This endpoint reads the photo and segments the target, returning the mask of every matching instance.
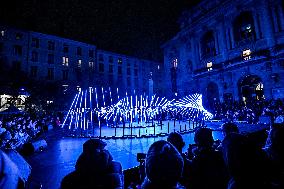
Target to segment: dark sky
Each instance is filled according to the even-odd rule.
[[[118,0],[114,1],[108,0],[9,0],[0,6],[0,22],[16,27],[64,37],[95,44],[98,48],[126,54],[148,59],[162,60],[162,53],[159,46],[175,35],[179,28],[177,20],[182,11],[194,5],[199,0]]]

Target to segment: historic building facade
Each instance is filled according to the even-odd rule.
[[[0,58],[1,66],[0,73],[1,93],[7,94],[6,88],[11,88],[11,85],[18,83],[17,87],[24,86],[28,83],[32,82],[40,84],[52,84],[56,87],[65,92],[70,91],[75,91],[79,88],[97,87],[100,88],[102,87],[115,90],[118,88],[124,94],[127,90],[128,94],[135,91],[136,94],[145,94],[161,92],[162,83],[161,85],[162,64],[154,61],[139,59],[134,57],[102,50],[99,49],[94,45],[46,34],[36,32],[17,29],[9,27],[0,26]]]
[[[242,100],[246,101],[252,98],[256,99],[267,98],[284,98],[284,2],[280,0],[241,0],[237,1],[229,0],[204,0],[196,6],[182,14],[179,21],[180,25],[180,32],[169,41],[162,46],[164,51],[165,83],[166,87],[170,89],[167,95],[172,96],[174,95],[181,96],[196,92],[203,94],[205,104],[210,105],[215,100],[225,101],[228,100]]]

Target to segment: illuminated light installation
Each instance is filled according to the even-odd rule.
[[[103,123],[108,126],[116,126],[122,123],[129,122],[129,126],[133,127],[145,125],[155,120],[161,119],[162,115],[171,115],[171,117],[176,119],[177,115],[181,115],[183,119],[187,119],[195,121],[212,119],[213,115],[204,108],[202,104],[202,95],[198,94],[189,95],[178,100],[173,99],[169,100],[164,97],[160,97],[156,95],[151,96],[139,95],[134,91],[132,96],[126,92],[124,98],[119,97],[118,88],[116,89],[117,95],[117,102],[113,104],[114,100],[110,87],[109,90],[109,99],[107,99],[108,95],[103,94],[106,92],[103,87],[100,94],[96,88],[89,87],[89,89],[84,91],[80,90],[75,96],[63,123],[62,126],[68,125],[68,129],[76,129],[85,130],[94,129],[94,127],[101,127]],[[68,120],[70,124],[66,124]],[[131,124],[135,123],[135,125]]]
[[[179,108],[179,111],[178,111],[182,116],[191,118],[192,120],[199,119],[204,120],[208,120],[213,118],[213,115],[204,108],[202,104],[202,95],[200,94],[192,94],[194,95],[189,95],[175,102],[175,106]]]

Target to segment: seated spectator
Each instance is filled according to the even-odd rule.
[[[75,171],[69,174],[62,180],[61,185],[62,189],[78,188],[83,189],[95,188],[102,189],[123,189],[123,181],[122,168],[120,163],[114,161],[111,155],[108,150],[104,149],[106,143],[101,140],[97,139],[90,139],[83,144],[83,153],[79,157],[76,163]]]
[[[228,189],[240,189],[263,188],[269,188],[269,182],[267,172],[267,162],[264,155],[260,149],[256,148],[256,146],[250,142],[250,141],[246,136],[236,133],[232,133],[227,135],[223,141],[223,156],[230,175],[230,179],[228,185]]]
[[[184,167],[181,180],[180,181],[180,182],[183,186],[188,187],[189,183],[188,178],[190,174],[191,164],[190,160],[187,157],[182,151],[183,147],[185,146],[185,142],[184,142],[182,137],[179,133],[173,132],[171,133],[170,133],[167,139],[167,141],[174,145],[178,151],[179,151],[182,156],[184,163]]]
[[[272,175],[272,183],[275,189],[276,188],[284,188],[284,154],[283,150],[284,146],[284,125],[282,124],[274,124],[272,128],[269,133],[268,140],[270,141],[265,150],[271,163],[270,164],[271,166],[270,175]]]
[[[0,150],[0,188],[3,189],[17,189],[21,188],[19,183],[20,183],[21,180],[19,175],[19,171],[16,165],[5,153]]]
[[[212,188],[225,189],[226,187],[228,176],[221,152],[215,150],[212,146],[214,142],[211,129],[206,128],[199,128],[195,133],[194,140],[196,144],[196,148],[193,150],[194,156],[192,160],[192,165],[191,172],[189,180],[190,186],[187,188],[194,189],[210,189]]]
[[[146,176],[142,184],[141,189],[180,189],[185,187],[180,185],[178,181],[179,181],[182,175],[183,168],[184,164],[183,159],[181,155],[173,145],[166,141],[162,140],[153,143],[150,147],[146,156],[145,168],[146,172]]]
[[[239,131],[238,127],[235,123],[229,122],[228,123],[224,123],[221,127],[222,132],[224,137],[226,137],[228,134],[233,133],[239,133]]]

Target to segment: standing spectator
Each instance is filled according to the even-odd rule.
[[[223,156],[230,175],[230,178],[227,189],[241,189],[262,188],[269,188],[269,183],[267,169],[267,162],[263,152],[250,142],[248,138],[240,134],[236,133],[231,133],[225,137],[222,144],[223,148]]]
[[[183,140],[182,136],[178,133],[173,132],[171,133],[170,133],[167,139],[167,141],[174,145],[178,151],[181,155],[183,159],[184,163],[184,167],[181,180],[180,179],[180,183],[184,186],[187,187],[189,186],[189,182],[188,178],[190,177],[191,169],[191,163],[189,159],[187,157],[182,151],[183,147],[185,146],[185,142]]]
[[[192,160],[192,168],[189,180],[190,186],[187,188],[194,189],[210,189],[212,188],[225,189],[227,185],[228,176],[224,161],[222,157],[222,153],[216,150],[212,147],[214,142],[211,129],[206,128],[199,128],[195,133],[194,140],[196,144],[196,147],[193,152],[195,157]]]
[[[182,175],[183,168],[184,164],[183,159],[181,155],[173,145],[166,141],[162,140],[153,143],[150,147],[147,154],[146,159],[145,166],[146,172],[146,176],[143,183],[141,189],[181,189],[185,188],[178,183]]]

